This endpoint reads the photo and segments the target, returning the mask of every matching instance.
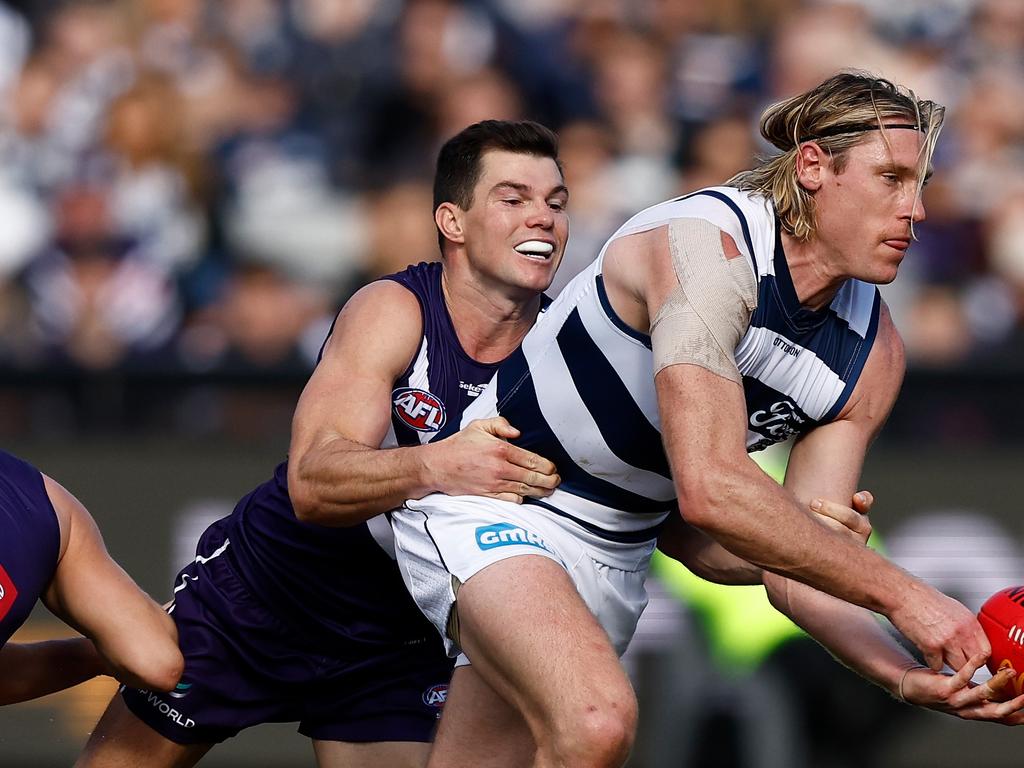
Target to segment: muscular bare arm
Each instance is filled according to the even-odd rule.
[[[184,661],[177,645],[177,634],[173,620],[110,558],[96,524],[79,501],[55,481],[44,476],[44,484],[60,521],[62,542],[61,553],[53,580],[43,597],[44,604],[56,615],[91,639],[118,679],[137,687],[165,691],[174,688],[183,670]]]
[[[979,653],[967,659],[956,675],[944,675],[928,669],[919,669],[915,659],[889,634],[869,611],[813,589],[806,585],[765,571],[764,582],[770,599],[776,607],[804,629],[845,665],[869,680],[911,703],[967,719],[990,720],[1007,724],[1020,724],[1024,719],[1017,711],[1024,703],[1024,697],[1008,702],[993,701],[1001,697],[1000,689],[1009,677],[1003,674],[989,685],[974,686],[969,682],[974,673],[984,662],[985,654]],[[864,406],[866,401],[859,399],[849,409],[848,418],[813,432],[797,444],[792,454],[785,484],[799,500],[843,493],[849,481],[849,474],[835,469],[844,466],[843,457],[862,453],[865,433],[870,438],[881,424],[857,424],[866,415],[878,412]]]
[[[655,377],[663,437],[683,514],[690,524],[704,531],[735,555],[759,567],[807,583],[843,599],[887,615],[924,653],[937,669],[943,658],[957,669],[978,653],[987,651],[989,645],[972,614],[941,595],[885,559],[816,521],[804,504],[762,472],[746,454],[746,407],[741,386],[734,378],[714,373],[698,364],[679,363],[666,366]],[[605,260],[605,280],[613,306],[634,327],[644,330],[680,281],[673,267],[668,232],[663,229],[619,241]],[[875,380],[877,388],[869,398],[862,395],[861,417],[855,427],[856,448],[834,457],[841,462],[842,481],[835,491],[815,495],[846,500],[853,493],[866,447],[891,408],[902,376],[902,347],[886,315],[862,381]],[[722,324],[706,343],[731,352],[741,338],[721,338]],[[722,233],[724,258],[739,256],[734,242]]]
[[[524,495],[546,496],[558,482],[551,462],[505,442],[519,433],[502,418],[475,421],[451,438],[419,446],[378,449],[389,428],[392,388],[417,353],[422,331],[419,303],[410,291],[391,281],[381,281],[362,288],[342,309],[320,362],[303,391],[293,418],[288,474],[289,492],[298,518],[325,525],[353,525],[400,505],[403,501],[437,491],[458,494],[476,493],[520,502]]]
[[[766,574],[763,570],[732,554],[711,537],[685,522],[681,515],[672,515],[666,521],[658,538],[658,549],[664,554],[678,561],[695,574],[708,581],[724,585],[755,585],[763,583]],[[867,540],[872,530],[866,517],[873,503],[873,496],[868,492],[862,491],[855,494],[848,507],[841,503],[817,497],[811,508],[820,521],[839,531]],[[788,581],[778,576],[777,583]]]

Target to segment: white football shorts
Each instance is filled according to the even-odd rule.
[[[447,636],[446,627],[455,598],[454,577],[463,584],[486,566],[513,556],[543,556],[560,564],[573,580],[581,597],[608,634],[617,653],[624,654],[648,599],[644,585],[655,541],[625,544],[609,541],[590,533],[571,520],[534,504],[519,505],[486,497],[433,495],[409,502],[391,514],[397,558],[405,583],[416,603],[442,636],[449,656],[458,656],[461,649]]]

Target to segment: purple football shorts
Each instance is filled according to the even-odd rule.
[[[199,551],[213,554],[198,559],[179,572],[172,614],[187,667],[175,691],[162,693],[122,687],[122,695],[130,711],[163,736],[178,744],[219,743],[246,728],[265,722],[299,722],[299,732],[314,739],[350,742],[430,741],[446,695],[453,662],[445,656],[440,640],[410,645],[386,645],[320,638],[316,641],[282,623],[239,580],[231,564],[229,546],[215,524],[204,534]]]

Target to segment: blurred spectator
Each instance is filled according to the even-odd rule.
[[[311,368],[333,317],[329,294],[310,285],[297,282],[271,266],[252,261],[233,271],[223,285],[223,295],[217,304],[197,314],[181,339],[179,354],[186,367],[192,370],[265,371],[307,370]]]
[[[756,151],[754,128],[746,118],[725,116],[708,123],[698,130],[691,140],[689,156],[684,161],[681,191],[685,192],[723,183],[741,170],[751,167]]]
[[[139,257],[171,272],[182,270],[193,265],[200,255],[203,236],[203,224],[197,202],[203,172],[198,159],[184,142],[183,100],[167,80],[158,76],[144,76],[110,105],[105,138],[109,156],[111,183],[109,198],[113,226],[120,236],[135,241]]]
[[[353,290],[363,283],[389,273],[400,271],[410,264],[426,261],[436,261],[439,257],[437,234],[432,211],[433,193],[430,183],[425,181],[401,181],[368,196],[366,217],[367,235],[366,253],[362,261],[363,269],[354,281]]]
[[[319,285],[332,305],[379,272],[436,255],[422,234],[430,223],[419,205],[440,142],[472,121],[496,117],[531,117],[562,130],[574,232],[556,289],[593,257],[596,246],[633,209],[703,185],[722,182],[764,148],[751,121],[759,108],[845,67],[874,69],[949,106],[947,128],[935,159],[938,172],[927,199],[928,217],[897,281],[883,291],[905,336],[911,365],[961,366],[971,360],[994,359],[1024,337],[1019,260],[1024,174],[1024,5],[1014,0],[724,0],[720,2],[520,0],[58,0],[0,3],[0,214],[7,236],[0,250],[0,289],[6,298],[0,340],[2,364],[36,367],[56,358],[88,366],[116,366],[145,355],[167,355],[184,316],[189,329],[233,296],[236,280],[256,267],[288,285]],[[143,304],[136,298],[86,299],[93,293],[107,297],[139,282],[157,299],[136,331],[114,330],[119,323],[71,320]],[[70,227],[68,206],[84,195],[103,200],[91,233]],[[28,301],[34,332],[25,334],[10,307]],[[79,297],[58,307],[46,306],[42,296]]]
[[[594,121],[580,121],[568,125],[560,131],[560,154],[565,170],[566,185],[569,189],[570,235],[563,257],[548,294],[553,297],[577,274],[588,266],[597,255],[606,240],[633,212],[621,206],[621,200],[609,193],[613,180],[613,140],[609,130],[601,123]]]
[[[70,363],[88,369],[106,369],[128,360],[131,356],[153,352],[167,343],[176,329],[180,310],[171,280],[163,268],[140,257],[136,242],[120,237],[113,220],[108,189],[77,185],[64,190],[57,201],[55,246],[30,267],[28,281],[33,326],[50,359],[61,364]]]
[[[439,97],[437,111],[437,129],[436,138],[439,143],[432,155],[436,155],[441,143],[471,124],[487,119],[515,120],[524,118],[519,93],[514,84],[496,70],[489,68],[482,68],[471,73],[453,77],[449,88]]]
[[[602,121],[610,128],[615,154],[608,193],[616,197],[616,206],[622,210],[638,209],[670,197],[677,187],[677,177],[672,161],[677,145],[676,127],[668,113],[667,62],[663,51],[650,36],[619,29],[602,40],[595,63],[595,91]]]
[[[437,107],[449,92],[454,78],[478,72],[490,63],[494,53],[494,26],[489,17],[471,5],[450,0],[406,0],[394,32],[397,44],[394,76],[389,87],[382,88],[371,108],[366,155],[367,181],[375,185],[385,184],[396,178],[411,176],[425,178],[431,177],[436,152],[445,138],[438,123]]]

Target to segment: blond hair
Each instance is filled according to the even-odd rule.
[[[834,172],[841,173],[845,166],[849,149],[868,140],[874,130],[880,130],[887,144],[886,127],[915,128],[924,134],[919,160],[917,196],[919,197],[944,118],[945,108],[932,101],[917,99],[913,92],[884,79],[862,72],[843,72],[831,77],[809,91],[768,107],[761,116],[760,134],[782,153],[762,159],[758,167],[735,175],[725,183],[742,190],[760,194],[772,201],[784,230],[798,240],[808,241],[816,231],[814,199],[811,193],[800,185],[796,172],[796,157],[801,143],[813,140],[831,156]]]

